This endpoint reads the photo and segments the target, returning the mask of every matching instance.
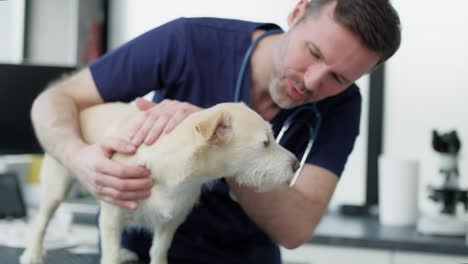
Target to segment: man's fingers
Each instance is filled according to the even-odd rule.
[[[138,190],[140,191],[129,191],[125,192],[115,189],[108,187],[103,187],[97,194],[98,198],[112,204],[125,208],[132,209],[137,209],[138,205],[137,201],[142,200],[148,198],[151,194],[150,190],[144,191]]]
[[[128,154],[132,154],[136,151],[136,147],[129,142],[125,140],[117,138],[113,138],[109,137],[104,140],[101,145],[107,152],[113,152],[115,151],[121,153]]]
[[[200,108],[190,104],[172,100],[164,100],[154,108],[155,104],[152,102],[141,98],[136,100],[136,103],[140,109],[147,109],[152,108],[152,109],[145,111],[130,131],[130,136],[134,145],[137,146],[141,145],[143,142],[148,145],[153,144],[163,132],[168,133],[174,129],[185,118],[192,113],[200,110]]]
[[[149,109],[156,105],[158,105],[157,104],[151,101],[149,101],[143,98],[139,97],[135,100],[136,105],[139,109],[140,110],[144,111]]]
[[[136,209],[138,205],[136,201],[142,200],[148,198],[151,194],[151,187],[153,184],[151,179],[127,179],[123,180],[109,175],[101,174],[96,179],[95,185],[93,189],[94,191],[94,195],[99,199],[118,206],[130,209]]]
[[[96,172],[111,175],[115,177],[124,179],[129,178],[144,178],[149,176],[150,174],[149,170],[141,166],[131,166],[123,165],[117,162],[108,159],[104,159],[97,163]],[[107,185],[104,182],[103,185]]]
[[[110,176],[109,175],[107,184],[105,186],[111,187],[113,189],[123,192],[147,192],[152,189],[153,184],[153,180],[150,178],[138,178],[122,179]],[[119,197],[117,198],[128,199],[134,199],[131,197],[127,198],[125,197]]]
[[[141,128],[145,122],[146,120],[146,115],[141,113],[138,119],[134,125],[131,128],[129,132],[130,139],[132,139],[132,141]]]
[[[170,120],[165,127],[164,132],[165,133],[169,133],[180,123],[185,119],[188,115],[186,111],[178,111]]]
[[[157,122],[156,122],[148,133],[144,142],[145,142],[146,145],[150,145],[154,143],[159,137],[163,131],[166,126],[168,122],[168,117],[165,115],[164,115],[159,118],[158,118]]]
[[[129,191],[125,192],[115,189],[107,187],[104,187],[100,193],[101,198],[102,197],[110,197],[112,200],[117,201],[122,201],[126,202],[131,201],[136,201],[144,199],[149,197],[151,193],[150,191]]]
[[[133,138],[132,140],[132,144],[136,146],[140,146],[143,143],[154,124],[157,120],[157,117],[154,115],[147,115],[145,120],[144,122]]]

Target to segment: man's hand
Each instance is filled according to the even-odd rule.
[[[144,142],[145,144],[150,145],[156,141],[162,133],[169,133],[184,119],[189,115],[202,109],[201,108],[191,104],[174,100],[165,99],[159,104],[154,103],[141,98],[137,98],[136,104],[139,109],[143,111],[135,125],[130,129],[130,136],[133,145],[138,146]]]
[[[131,143],[121,139],[113,138],[106,138],[100,142],[90,145],[81,145],[69,153],[74,153],[68,159],[68,166],[88,191],[98,199],[105,201],[112,204],[131,209],[137,208],[137,201],[149,197],[153,181],[149,177],[150,173],[147,169],[137,166],[126,166],[110,159],[114,153],[133,154],[137,150]]]

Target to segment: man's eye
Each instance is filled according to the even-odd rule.
[[[332,78],[339,84],[343,84],[343,82],[336,74],[332,74]]]
[[[265,148],[269,146],[270,142],[270,140],[266,140],[262,142],[264,143],[263,144]]]
[[[309,45],[307,47],[309,54],[310,54],[315,58],[320,58],[319,54]]]
[[[311,49],[309,47],[309,53],[315,58],[319,58],[319,55]]]

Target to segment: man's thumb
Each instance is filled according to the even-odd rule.
[[[140,97],[138,97],[135,101],[136,105],[139,109],[143,111],[148,109],[156,105],[156,103],[152,102]]]

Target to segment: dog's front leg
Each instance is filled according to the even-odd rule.
[[[151,260],[150,264],[167,264],[167,252],[171,244],[174,235],[178,227],[182,224],[185,219],[187,214],[183,213],[185,214],[181,214],[165,224],[159,229],[154,230],[153,242],[150,250],[150,254]]]
[[[125,211],[121,208],[101,201],[101,210],[99,220],[99,224],[101,239],[101,254],[102,252],[101,264],[115,264],[120,263],[120,251],[121,235],[124,223]]]

